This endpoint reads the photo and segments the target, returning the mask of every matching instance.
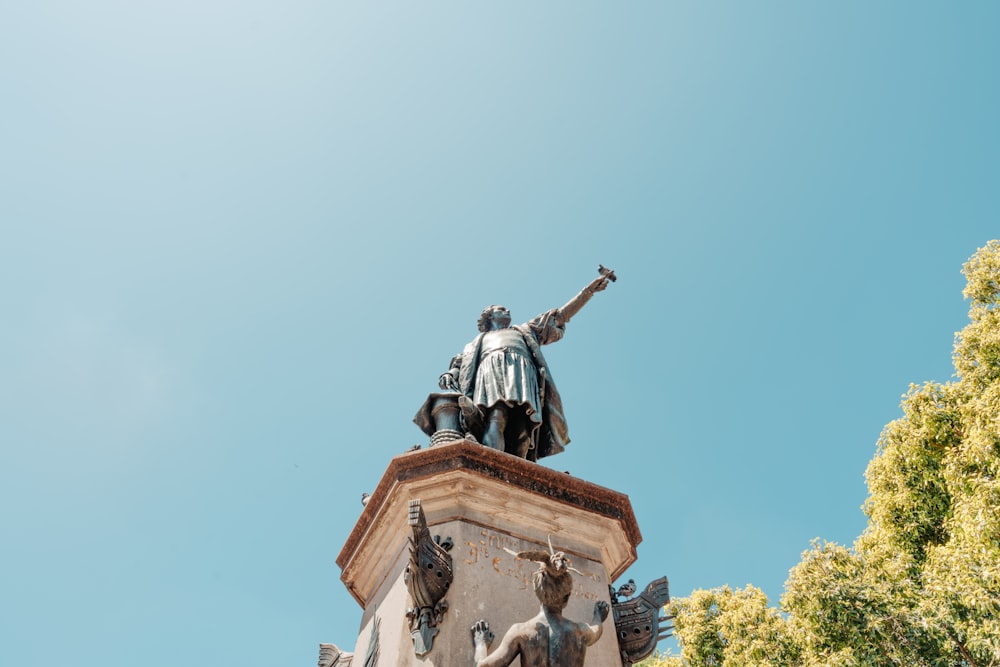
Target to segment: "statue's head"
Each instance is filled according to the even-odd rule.
[[[535,593],[542,605],[552,610],[560,612],[567,606],[573,588],[572,577],[567,570],[558,575],[554,575],[542,568],[541,568],[532,575],[532,582]]]
[[[495,304],[486,307],[482,312],[477,324],[479,332],[483,332],[510,327],[511,320],[510,311],[504,306]]]

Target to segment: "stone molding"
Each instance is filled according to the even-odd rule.
[[[467,440],[461,440],[403,454],[392,459],[335,562],[342,568],[341,580],[364,609],[387,578],[400,574],[384,567],[387,560],[394,561],[407,547],[407,506],[410,500],[419,499],[432,532],[433,526],[455,520],[499,530],[526,541],[543,544],[550,538],[560,549],[603,564],[613,581],[636,560],[636,548],[642,539],[629,499],[626,495]]]

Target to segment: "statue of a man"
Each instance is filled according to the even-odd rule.
[[[591,624],[574,622],[561,616],[572,593],[572,579],[568,560],[562,552],[547,554],[543,552],[522,552],[517,558],[536,560],[541,566],[532,576],[533,588],[542,605],[539,614],[527,621],[512,625],[495,651],[486,655],[494,636],[486,621],[480,620],[472,627],[475,667],[507,667],[520,655],[522,667],[583,667],[587,647],[597,642],[602,635],[603,623],[609,612],[609,605],[602,600],[595,603],[593,619]]]
[[[562,452],[569,438],[560,398],[540,347],[560,340],[570,319],[598,292],[606,288],[609,280],[616,280],[613,272],[601,267],[601,274],[563,307],[552,309],[523,324],[511,326],[511,314],[505,306],[491,305],[483,310],[478,322],[479,335],[452,361],[451,366],[438,380],[442,390],[460,392],[467,422],[482,423],[481,442],[487,446],[531,460]]]

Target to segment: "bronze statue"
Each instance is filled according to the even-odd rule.
[[[433,394],[415,420],[435,443],[434,433],[444,430],[453,437],[458,421],[457,413],[460,407],[465,430],[487,446],[531,460],[562,452],[569,438],[560,398],[540,347],[561,340],[565,331],[565,326],[596,292],[603,291],[616,277],[612,270],[599,266],[599,276],[561,308],[552,309],[523,324],[511,326],[511,314],[505,306],[491,305],[483,310],[478,321],[479,334],[460,354],[453,358],[450,368],[439,377],[439,387],[448,394]],[[449,394],[459,397],[457,401],[447,399]]]
[[[542,605],[538,615],[528,621],[514,624],[507,632],[496,651],[486,655],[494,636],[485,620],[478,621],[472,628],[474,648],[475,667],[508,667],[520,655],[522,667],[583,667],[587,647],[597,642],[602,635],[603,623],[609,612],[609,605],[602,600],[595,603],[592,624],[574,622],[561,616],[573,589],[570,562],[563,552],[554,552],[550,543],[550,551],[528,551],[515,554],[517,558],[539,562],[539,568],[532,576],[533,588]]]
[[[664,607],[670,600],[668,581],[666,577],[662,577],[649,583],[642,593],[635,597],[630,597],[636,593],[635,581],[631,579],[616,591],[610,587],[612,616],[615,624],[623,667],[629,667],[651,655],[656,648],[658,642],[671,634],[672,626],[668,625],[672,617],[659,616]],[[628,599],[620,600],[623,596]]]

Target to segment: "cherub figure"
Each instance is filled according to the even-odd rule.
[[[580,572],[571,567],[570,561],[563,552],[555,552],[549,543],[549,553],[542,551],[508,552],[523,560],[531,560],[539,563],[539,568],[532,576],[533,588],[542,606],[539,614],[527,621],[511,626],[494,652],[486,655],[494,637],[486,620],[480,620],[472,627],[476,667],[507,667],[520,655],[522,667],[583,667],[587,647],[597,642],[602,635],[603,623],[609,612],[608,603],[601,601],[595,603],[592,623],[577,623],[561,616],[572,593],[572,577],[569,571]]]

